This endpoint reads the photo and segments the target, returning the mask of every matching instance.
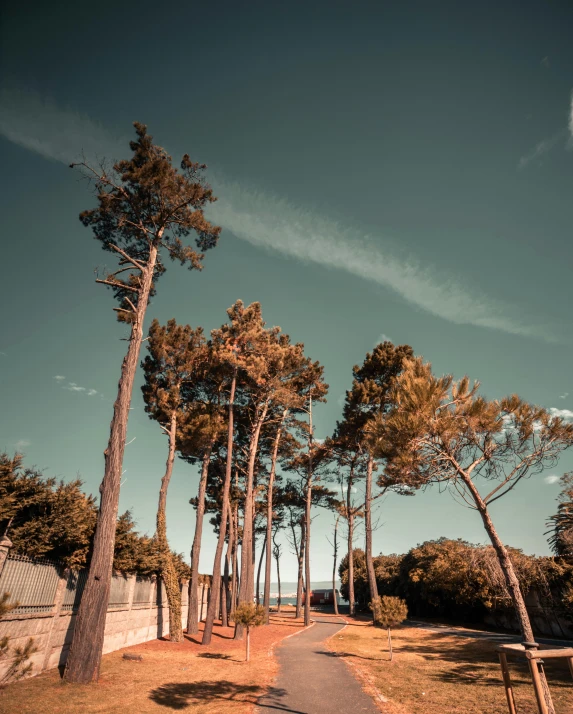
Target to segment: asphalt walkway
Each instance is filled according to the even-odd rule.
[[[344,627],[344,622],[335,618],[322,618],[318,616],[311,627],[283,641],[276,651],[280,669],[277,679],[269,693],[261,697],[255,710],[256,714],[266,714],[280,712],[296,714],[379,714],[379,710],[371,698],[364,692],[343,661],[331,653],[323,643]]]

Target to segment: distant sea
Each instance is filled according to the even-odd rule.
[[[296,596],[297,582],[286,581],[281,584],[281,604],[286,605],[296,605]],[[311,581],[311,589],[332,589],[332,581]],[[271,582],[271,596],[270,600],[271,604],[276,604],[277,600],[278,583]],[[347,602],[339,596],[339,603],[343,604]],[[261,599],[263,592],[264,584],[261,582]],[[336,584],[337,589],[341,588],[338,580]]]

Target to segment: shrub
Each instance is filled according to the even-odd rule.
[[[231,619],[237,624],[243,625],[246,629],[247,634],[246,641],[246,661],[248,662],[250,658],[250,628],[259,626],[263,624],[265,619],[265,610],[263,606],[254,604],[253,602],[247,602],[245,601],[240,603],[231,614]]]
[[[391,628],[400,624],[408,617],[408,612],[406,602],[400,598],[389,596],[382,596],[374,599],[370,604],[373,614],[374,626],[387,629],[390,658],[392,662],[393,656],[391,637]]]

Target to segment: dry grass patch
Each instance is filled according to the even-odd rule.
[[[276,674],[276,662],[269,654],[271,647],[287,636],[303,628],[303,623],[288,616],[274,615],[269,626],[259,628],[251,634],[251,662],[245,663],[245,642],[233,640],[233,629],[216,626],[211,646],[202,647],[198,636],[186,637],[183,643],[171,643],[166,640],[156,640],[105,655],[103,659],[100,683],[91,685],[71,685],[63,682],[57,671],[51,671],[9,686],[0,693],[0,713],[5,714],[127,714],[138,714],[190,710],[199,714],[213,714],[220,712],[243,714],[250,712],[261,695],[271,692],[278,694],[270,684]],[[141,662],[121,659],[124,652],[144,655]]]
[[[329,641],[329,647],[354,667],[390,701],[383,710],[391,714],[504,714],[507,708],[495,642],[445,633],[439,633],[406,626],[392,630],[394,661],[388,662],[387,640],[386,633],[365,622],[354,622]],[[573,682],[566,663],[548,659],[546,669],[556,710],[561,714],[573,714]],[[509,662],[519,714],[538,714],[529,672],[525,663],[510,657]]]

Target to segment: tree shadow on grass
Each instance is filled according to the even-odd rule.
[[[403,641],[394,644],[394,654],[408,653],[420,656],[427,660],[436,664],[440,662],[449,663],[454,665],[431,673],[430,677],[446,683],[488,686],[500,686],[502,679],[498,655],[496,651],[496,643],[481,639],[449,639],[449,633],[434,633],[422,642],[410,643]],[[548,660],[545,665],[546,673],[551,687],[571,687],[571,675],[564,661],[559,663],[555,660]],[[508,661],[513,684],[531,684],[531,678],[528,666],[525,660],[511,655]]]
[[[151,691],[149,698],[158,705],[174,710],[182,710],[198,704],[220,701],[221,703],[232,701],[255,705],[262,696],[271,697],[271,708],[295,714],[300,714],[280,705],[280,698],[286,696],[286,691],[275,687],[264,687],[257,685],[250,685],[238,684],[227,680],[209,681],[204,681],[194,682],[181,682],[165,684]]]

